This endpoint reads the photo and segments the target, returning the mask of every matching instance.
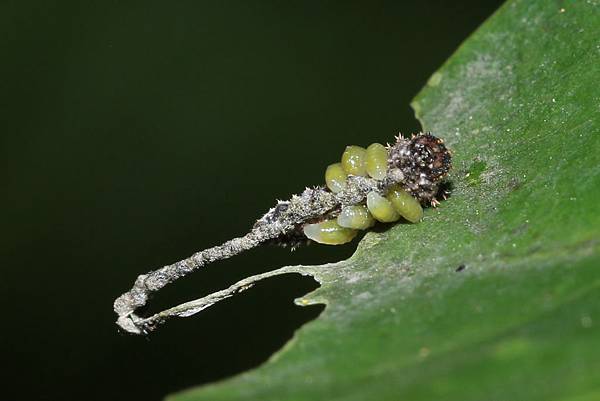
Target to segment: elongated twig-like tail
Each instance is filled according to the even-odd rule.
[[[214,261],[228,258],[244,251],[250,249],[271,238],[262,230],[253,230],[243,237],[232,239],[222,244],[196,253],[190,257],[173,264],[165,266],[157,270],[138,276],[131,290],[118,297],[114,303],[114,309],[118,316],[117,324],[126,331],[133,334],[144,334],[152,329],[145,324],[143,319],[135,315],[134,311],[146,304],[151,294],[180,278]]]

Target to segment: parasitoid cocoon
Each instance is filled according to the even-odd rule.
[[[343,244],[351,241],[356,236],[358,231],[353,229],[342,227],[337,223],[336,218],[313,224],[307,224],[303,226],[303,231],[306,237],[316,242],[323,244],[334,245]]]
[[[366,165],[366,150],[359,146],[347,146],[342,156],[342,166],[346,173],[357,176],[367,176]]]
[[[354,205],[350,206],[343,207],[340,213],[337,218],[337,222],[340,226],[353,229],[364,230],[374,225],[375,221],[373,217],[365,205]]]
[[[392,204],[398,213],[407,220],[413,223],[420,221],[423,216],[423,210],[419,202],[407,192],[398,185],[391,187],[386,197]]]
[[[342,167],[342,163],[336,163],[328,166],[325,173],[325,179],[327,187],[334,193],[338,193],[346,188],[346,182],[347,174]]]

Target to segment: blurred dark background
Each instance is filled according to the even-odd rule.
[[[325,165],[338,160],[345,145],[390,141],[399,130],[408,133],[420,129],[408,104],[431,74],[476,27],[500,5],[500,1],[320,1],[235,1],[158,2],[1,1],[0,6],[0,122],[0,164],[2,224],[0,243],[2,325],[0,349],[4,373],[3,399],[68,400],[160,399],[168,393],[196,384],[222,379],[262,363],[291,337],[294,330],[320,314],[322,307],[299,308],[291,301],[318,286],[312,279],[293,275],[268,280],[242,295],[218,305],[193,318],[173,321],[148,338],[121,335],[114,324],[112,299],[128,289],[137,275],[243,233],[278,199],[284,199],[308,185],[322,184]],[[357,243],[342,247],[310,246],[294,252],[267,246],[213,266],[164,290],[152,303],[151,312],[221,289],[244,277],[290,264],[313,264],[339,260],[352,254]]]

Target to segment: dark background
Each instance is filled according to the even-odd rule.
[[[0,165],[2,224],[0,243],[2,325],[0,348],[3,373],[2,399],[157,400],[169,392],[233,375],[262,363],[283,345],[302,324],[318,316],[323,307],[298,308],[291,301],[318,286],[312,279],[291,275],[267,280],[244,294],[216,306],[195,317],[171,322],[148,338],[121,335],[114,324],[113,299],[129,288],[137,275],[244,233],[275,201],[323,181],[324,167],[338,159],[345,145],[390,141],[400,129],[407,134],[420,128],[409,107],[410,100],[451,53],[499,5],[501,1],[284,1],[238,1],[52,2],[4,1],[0,3],[0,123]],[[212,266],[164,290],[151,304],[152,311],[219,290],[247,276],[289,264],[334,262],[352,254],[355,243],[343,247],[309,246],[295,252],[267,246]]]

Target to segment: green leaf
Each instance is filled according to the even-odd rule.
[[[402,400],[591,400],[600,398],[600,123],[600,9],[598,1],[544,1],[509,1],[459,48],[416,98],[412,104],[425,129],[443,137],[454,153],[453,196],[436,209],[428,209],[421,224],[399,224],[386,231],[366,234],[353,258],[336,264],[283,268],[270,274],[280,274],[293,271],[312,275],[323,285],[299,304],[326,302],[327,307],[319,318],[301,328],[287,346],[263,366],[229,380],[173,395],[169,400]]]

